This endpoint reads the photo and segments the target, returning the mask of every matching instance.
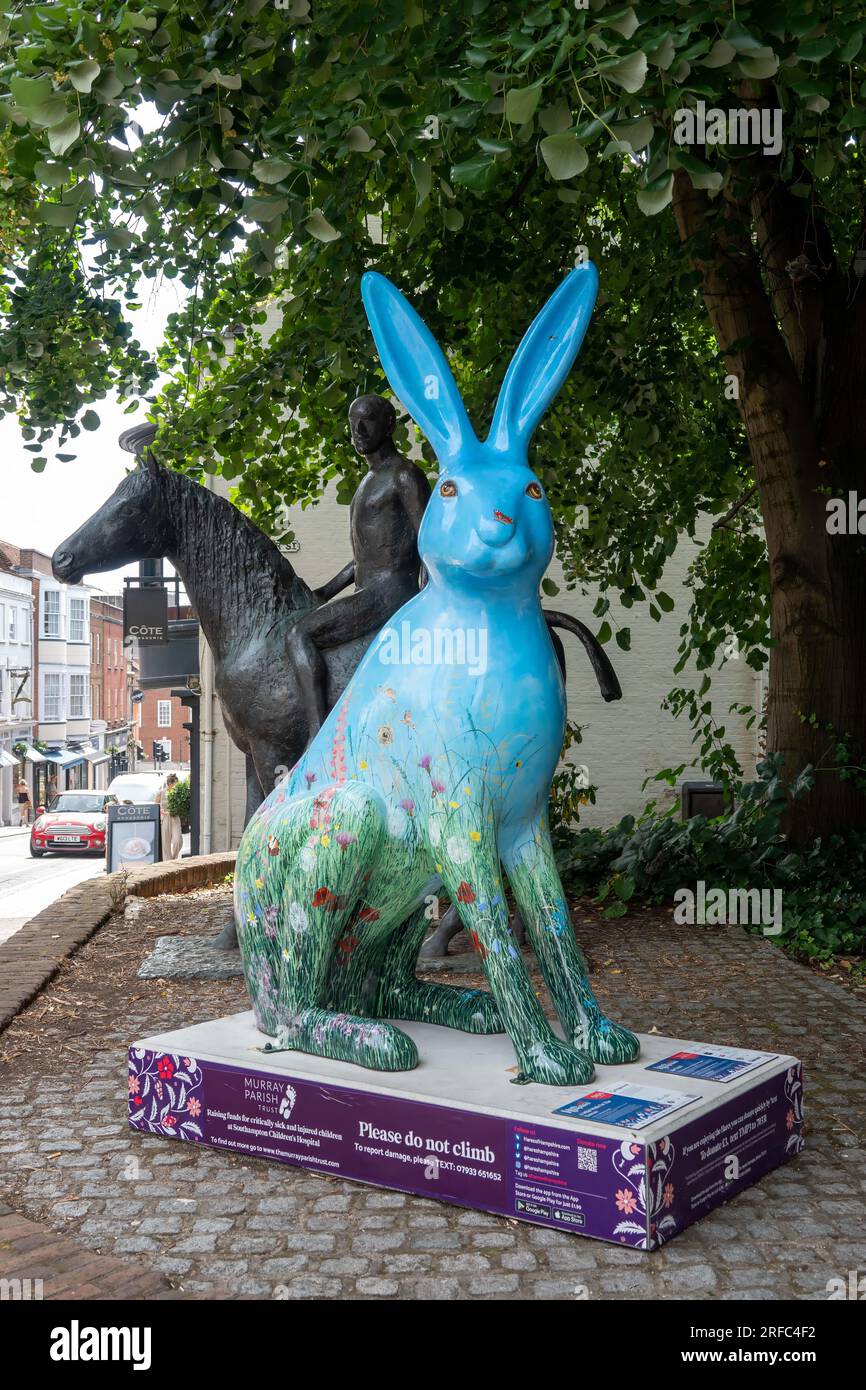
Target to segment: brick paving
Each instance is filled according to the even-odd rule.
[[[826,1299],[828,1280],[866,1269],[866,1236],[862,1219],[866,1125],[866,1002],[786,958],[777,948],[736,928],[679,928],[661,911],[605,923],[580,905],[576,918],[598,993],[612,1014],[641,1031],[798,1054],[804,1059],[808,1126],[806,1151],[652,1255],[207,1148],[129,1134],[125,1122],[125,1052],[129,1040],[246,1006],[238,980],[177,984],[137,980],[134,972],[156,935],[169,929],[211,933],[225,916],[226,893],[198,894],[184,911],[181,899],[151,899],[102,928],[0,1040],[0,1192],[15,1210],[85,1249],[128,1263],[131,1278],[162,1277],[183,1297],[406,1299]],[[108,961],[114,977],[109,1005],[94,983]]]

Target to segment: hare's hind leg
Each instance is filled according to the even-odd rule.
[[[384,834],[384,807],[377,794],[361,783],[349,782],[274,808],[273,813],[254,822],[245,833],[237,863],[247,927],[241,938],[248,986],[253,994],[256,987],[256,953],[262,938],[268,940],[268,959],[276,976],[266,1016],[275,1042],[267,1050],[296,1050],[381,1070],[409,1070],[418,1063],[415,1043],[393,1025],[325,1007],[327,980],[335,948],[354,916],[366,874],[374,870]]]
[[[493,996],[485,990],[465,989],[418,980],[415,975],[417,955],[428,924],[426,907],[422,905],[414,914],[401,924],[394,936],[382,968],[382,979],[376,1013],[380,1016],[429,1023],[477,1034],[502,1033],[504,1029]]]
[[[515,833],[502,846],[505,868],[558,1015],[565,1031],[575,1045],[599,1063],[613,1065],[634,1061],[639,1053],[639,1040],[627,1029],[610,1021],[603,1013],[589,984],[585,960],[576,939],[556,866],[549,834],[539,820]]]

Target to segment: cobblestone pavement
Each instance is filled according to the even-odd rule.
[[[170,930],[211,933],[226,913],[224,891],[149,900],[102,928],[0,1039],[0,1201],[84,1246],[162,1275],[188,1294],[271,1298],[542,1299],[596,1298],[825,1299],[828,1279],[866,1268],[866,1239],[862,1219],[866,1117],[866,1003],[787,959],[771,944],[731,928],[681,928],[660,912],[639,913],[617,922],[601,921],[579,904],[575,916],[599,995],[612,1014],[638,1030],[796,1054],[804,1059],[808,1126],[806,1152],[650,1255],[496,1217],[201,1147],[130,1135],[125,1125],[125,1047],[135,1037],[245,1008],[242,986],[238,980],[176,983],[137,980],[134,972],[156,936]]]

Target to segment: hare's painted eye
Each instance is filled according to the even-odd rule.
[[[535,481],[526,486],[525,492],[527,496],[536,499],[541,499],[543,495],[542,489],[539,483]]]
[[[457,486],[453,481],[447,480],[441,484],[439,491],[441,496],[450,498],[456,496],[458,491]]]

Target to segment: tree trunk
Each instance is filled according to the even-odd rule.
[[[853,763],[866,745],[866,539],[827,532],[827,497],[846,497],[862,473],[866,427],[860,403],[866,392],[863,313],[858,302],[848,309],[850,287],[836,269],[824,231],[810,223],[808,238],[794,219],[802,215],[803,200],[795,200],[776,182],[769,193],[759,182],[727,188],[715,209],[682,171],[675,178],[674,209],[681,237],[701,275],[704,297],[718,344],[739,384],[739,406],[750,448],[767,541],[771,598],[771,634],[767,750],[784,754],[784,775],[791,780],[808,764],[820,765],[813,792],[793,805],[785,828],[795,844],[835,831],[866,826],[866,799],[850,779],[839,779],[833,755],[838,736],[850,736]],[[790,270],[791,263],[806,247],[806,270]]]

